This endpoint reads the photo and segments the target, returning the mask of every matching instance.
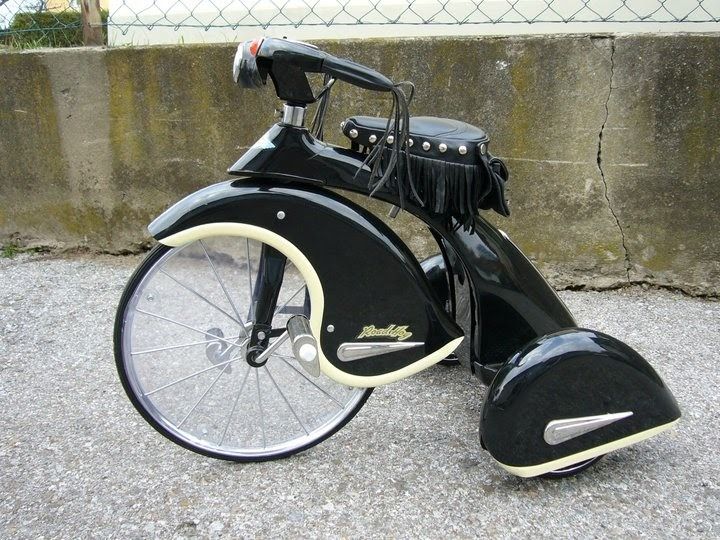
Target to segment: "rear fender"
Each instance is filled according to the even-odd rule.
[[[671,392],[646,360],[629,346],[610,336],[591,330],[572,328],[541,337],[529,344],[504,364],[489,387],[481,418],[480,432],[484,446],[503,468],[519,476],[535,476],[566,467],[646,439],[673,426],[680,417],[680,410]]]
[[[244,180],[213,185],[188,196],[161,215],[149,227],[150,232],[159,242],[172,246],[178,246],[206,236],[227,235],[246,236],[266,243],[285,253],[303,275],[310,293],[312,330],[319,344],[321,370],[334,380],[351,386],[368,387],[389,383],[417,372],[447,357],[462,342],[462,331],[435,298],[421,267],[407,247],[384,223],[361,207],[325,189],[305,186],[294,187],[254,180]],[[350,360],[338,351],[341,345],[366,342],[401,343],[407,347],[374,356]]]

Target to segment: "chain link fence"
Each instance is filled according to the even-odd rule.
[[[176,33],[176,42],[183,41],[183,29],[192,29],[208,32],[217,29],[255,28],[261,31],[273,28],[392,26],[443,26],[460,27],[471,25],[594,23],[720,23],[720,0],[418,0],[402,2],[395,0],[108,0],[99,3],[103,9],[102,25],[117,35],[125,35],[135,29],[143,29],[146,33],[163,29]],[[79,0],[0,0],[0,44],[12,46],[62,46],[82,44],[82,23]]]
[[[0,0],[0,46],[6,46],[18,48],[41,47],[59,47],[83,45],[83,25],[80,4],[80,0]],[[101,21],[105,35],[108,24],[108,11],[103,9]]]

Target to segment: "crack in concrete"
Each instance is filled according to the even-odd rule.
[[[610,36],[610,77],[607,97],[604,104],[605,110],[605,116],[599,132],[598,140],[597,165],[604,187],[604,195],[611,213],[615,221],[621,236],[621,242],[624,254],[626,279],[629,284],[631,281],[630,274],[631,266],[630,255],[627,247],[625,233],[618,216],[613,207],[609,195],[608,186],[602,165],[602,142],[604,130],[609,117],[609,103],[612,96],[614,73],[615,39]]]

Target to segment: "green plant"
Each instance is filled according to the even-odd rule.
[[[15,15],[8,29],[0,29],[0,42],[14,48],[57,47],[66,47],[82,45],[82,21],[80,11],[66,10],[61,12],[20,12]],[[103,34],[107,42],[107,35],[106,29],[108,12],[104,9],[101,13],[101,19],[103,23]]]
[[[11,243],[3,246],[0,252],[0,257],[5,258],[12,258],[16,256],[20,251],[20,249],[18,245]]]

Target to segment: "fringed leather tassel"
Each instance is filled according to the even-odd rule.
[[[507,180],[507,171],[500,160],[482,155],[480,165],[467,165],[413,155],[409,157],[415,187],[419,196],[425,202],[424,207],[431,213],[454,218],[466,229],[472,229],[479,209],[493,209],[505,216],[510,215],[504,193],[504,184]],[[412,187],[406,185],[403,191],[408,192]],[[401,184],[410,181],[406,175]]]

